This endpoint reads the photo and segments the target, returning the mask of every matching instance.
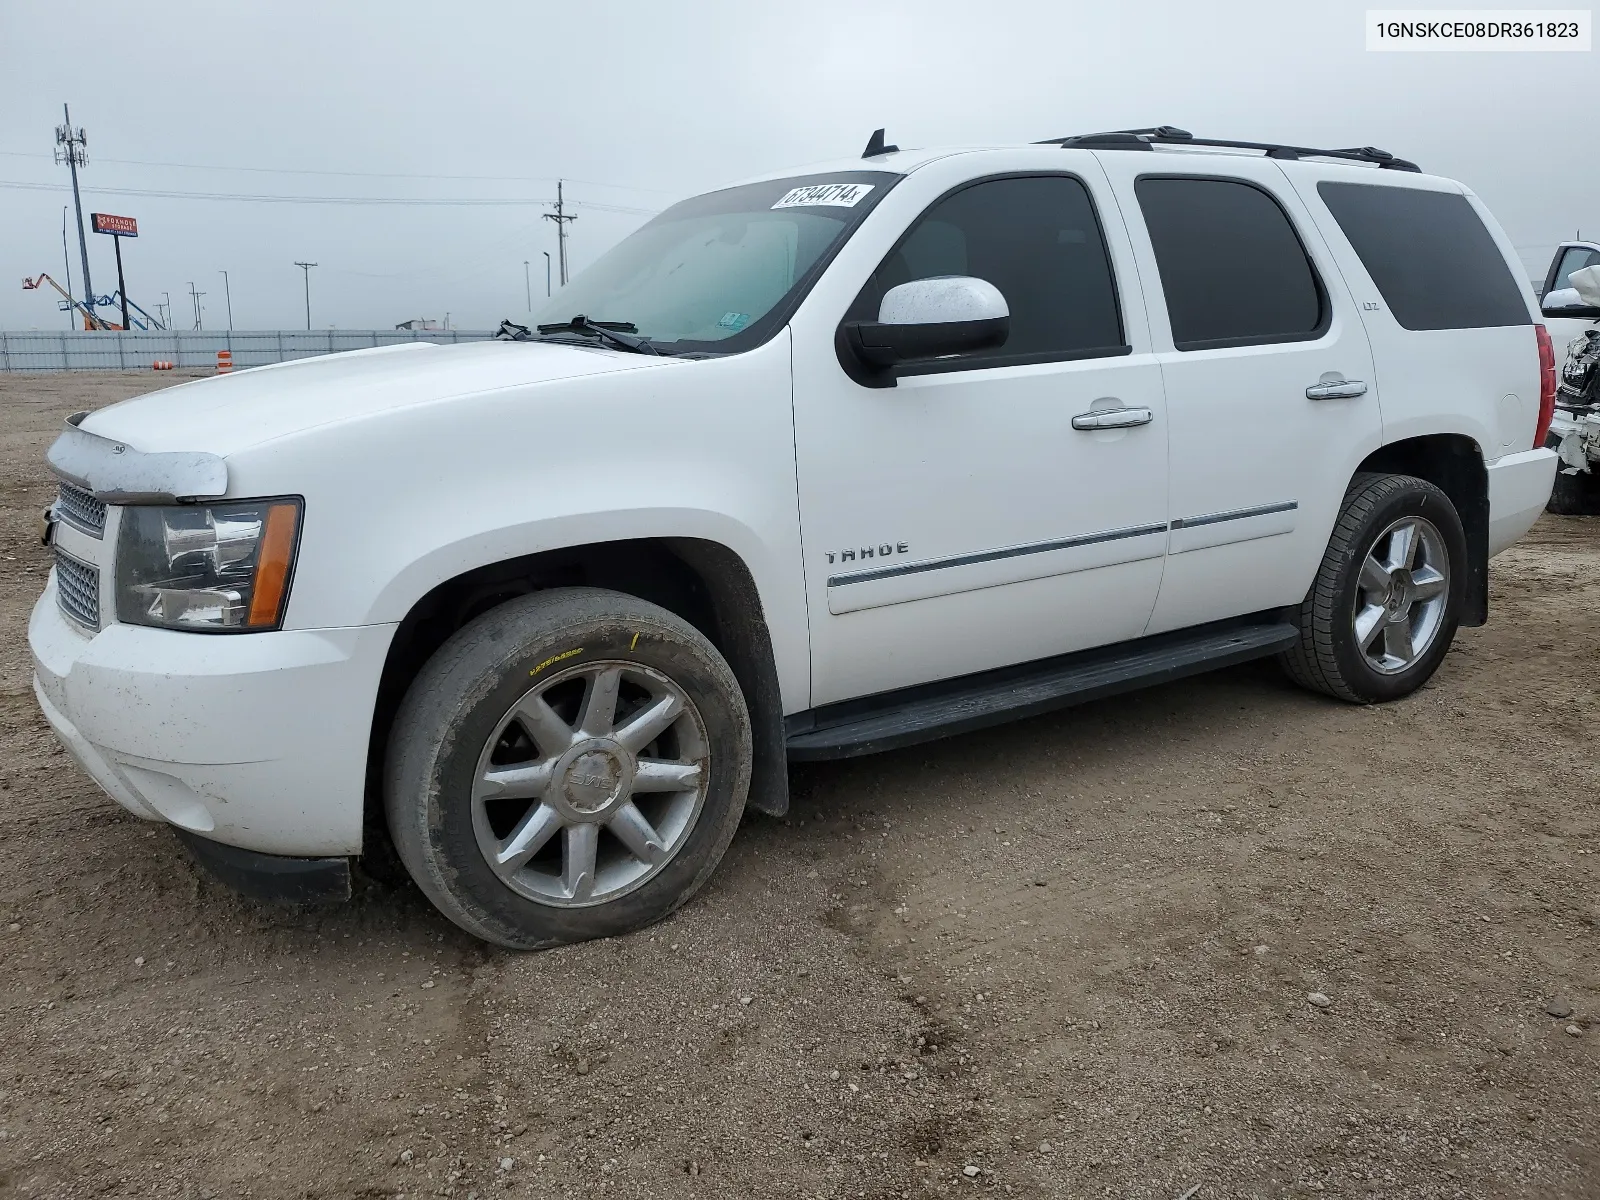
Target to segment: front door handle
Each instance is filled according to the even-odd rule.
[[[1308,399],[1315,400],[1353,398],[1364,395],[1368,390],[1365,382],[1339,378],[1329,379],[1325,376],[1322,381],[1306,388],[1305,394]]]
[[[1094,410],[1073,416],[1071,422],[1073,429],[1081,431],[1128,428],[1150,423],[1153,419],[1152,409],[1144,407],[1128,407],[1115,409]]]

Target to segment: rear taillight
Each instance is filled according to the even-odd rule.
[[[1545,326],[1538,324],[1535,328],[1539,356],[1540,374],[1540,395],[1538,417],[1533,447],[1537,449],[1543,447],[1554,416],[1557,381],[1555,356],[1552,340]]]

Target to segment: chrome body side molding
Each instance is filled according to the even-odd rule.
[[[1167,529],[1164,524],[1152,524],[1105,531],[903,564],[831,575],[826,582],[830,588],[1000,560],[1162,533]]]

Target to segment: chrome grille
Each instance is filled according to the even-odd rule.
[[[108,506],[88,492],[71,484],[63,482],[59,486],[56,511],[62,518],[78,528],[97,537],[104,533]]]
[[[69,556],[57,546],[55,556],[58,603],[62,611],[72,620],[91,629],[99,629],[99,569]]]

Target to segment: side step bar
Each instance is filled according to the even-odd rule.
[[[857,757],[940,738],[1271,655],[1291,647],[1298,637],[1297,629],[1274,612],[1253,619],[1215,624],[844,702],[787,717],[787,755],[792,762]]]

